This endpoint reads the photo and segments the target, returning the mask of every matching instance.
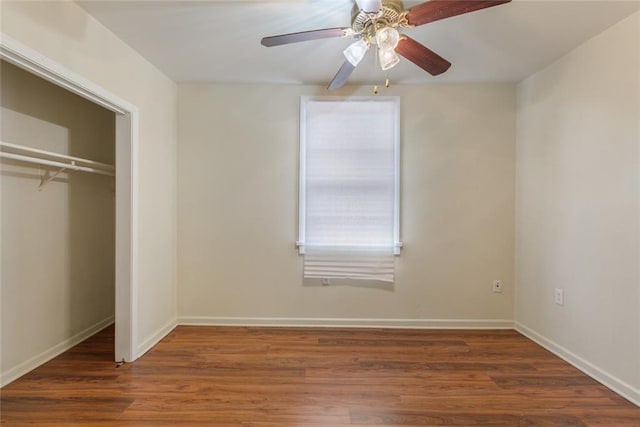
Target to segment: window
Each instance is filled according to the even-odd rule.
[[[399,233],[399,99],[395,97],[312,98],[303,96],[301,104],[299,246],[301,253],[305,254],[305,277],[367,278],[393,281],[393,254],[399,254],[400,246]]]

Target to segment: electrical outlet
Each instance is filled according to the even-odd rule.
[[[502,291],[502,281],[500,280],[494,280],[493,283],[492,287],[492,291],[495,293],[501,293]]]
[[[554,300],[555,304],[562,306],[564,305],[564,290],[559,288],[555,288],[554,296]]]

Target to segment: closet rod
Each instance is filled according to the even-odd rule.
[[[107,171],[85,166],[81,166],[74,164],[75,161],[71,161],[72,163],[65,163],[51,160],[43,159],[16,154],[3,152],[0,152],[0,158],[4,158],[21,161],[38,164],[57,167],[77,171],[81,171],[109,176],[113,176],[116,174],[112,171]]]
[[[75,162],[75,166],[87,166],[94,169],[98,169],[109,172],[114,172],[115,170],[114,166],[107,164],[95,161],[48,151],[4,142],[0,142],[0,148],[4,149],[7,148],[18,153],[11,153],[14,154],[25,155],[29,157],[35,156],[37,158],[41,158],[38,156],[44,156],[50,158],[46,160],[54,159],[55,160],[63,160],[67,165],[69,161]],[[78,165],[79,162],[83,165]]]

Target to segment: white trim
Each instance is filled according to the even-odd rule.
[[[612,390],[636,405],[640,407],[640,390],[636,388],[572,352],[564,347],[538,333],[519,322],[514,322],[515,330],[527,337],[572,365],[581,371]]]
[[[117,168],[116,179],[116,312],[115,360],[130,362],[136,360],[139,354],[134,351],[137,344],[137,329],[138,249],[138,163],[138,112],[135,110],[124,116],[116,116],[116,164]]]
[[[45,56],[3,33],[0,33],[0,58],[9,62],[88,100],[118,114],[125,114],[135,109],[133,105],[119,98],[74,72],[66,68]]]
[[[0,387],[3,387],[29,372],[61,354],[112,324],[114,323],[114,316],[111,316],[98,322],[86,329],[44,351],[37,355],[2,373],[0,377]]]
[[[335,327],[368,328],[415,329],[514,329],[512,320],[492,319],[386,319],[362,318],[291,318],[269,317],[217,317],[195,316],[178,317],[178,325],[225,326],[257,326],[280,327]]]
[[[400,233],[400,202],[400,194],[401,188],[400,184],[401,176],[401,118],[400,113],[401,105],[399,96],[393,97],[395,105],[395,127],[394,132],[395,136],[394,151],[394,161],[395,165],[394,170],[394,246],[394,255],[399,256],[403,245]]]
[[[138,347],[136,352],[139,358],[141,357],[163,339],[178,325],[177,321],[178,320],[174,318],[166,324],[160,328],[142,343]]]
[[[305,254],[306,232],[306,187],[305,183],[306,169],[306,126],[307,119],[306,108],[306,104],[311,97],[302,96],[300,100],[300,126],[299,131],[300,135],[299,148],[299,172],[298,176],[299,180],[299,190],[298,211],[299,215],[298,230],[298,239],[296,242],[300,255]]]
[[[116,325],[115,360],[133,361],[137,356],[134,351],[137,343],[137,322],[138,254],[138,124],[139,115],[137,107],[85,78],[5,34],[0,32],[0,58],[116,113],[116,277]]]

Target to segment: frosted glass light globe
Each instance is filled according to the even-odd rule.
[[[395,28],[389,27],[384,27],[376,31],[376,43],[380,49],[386,51],[395,49],[398,44],[400,37],[399,32]]]
[[[361,39],[355,42],[345,49],[343,53],[346,58],[355,68],[358,64],[363,58],[368,50],[369,46],[366,42]]]
[[[400,59],[394,50],[387,50],[379,49],[379,62],[382,70],[387,70],[393,67],[399,63]]]

